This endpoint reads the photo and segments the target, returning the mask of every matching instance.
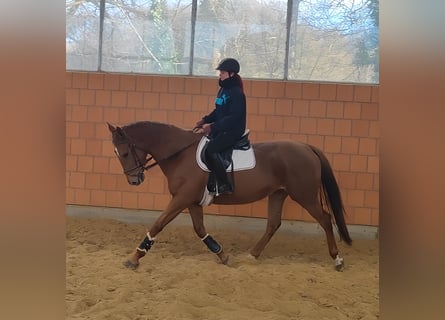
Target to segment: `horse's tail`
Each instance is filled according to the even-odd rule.
[[[333,214],[338,231],[341,239],[345,241],[348,245],[352,245],[352,240],[350,236],[346,225],[344,216],[345,212],[341,195],[339,188],[331,167],[328,160],[321,150],[311,145],[310,147],[320,160],[321,168],[322,190],[326,204],[330,210]]]

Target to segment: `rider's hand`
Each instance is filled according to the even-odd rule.
[[[196,123],[196,127],[199,128],[201,128],[205,123],[204,119],[202,119]]]
[[[207,123],[205,124],[203,124],[202,127],[203,132],[205,135],[209,135],[211,131],[211,124]]]

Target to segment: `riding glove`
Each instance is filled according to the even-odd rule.
[[[202,119],[196,123],[196,127],[199,128],[201,128],[204,123],[205,125],[205,121],[206,120]]]
[[[209,135],[211,131],[211,125],[209,124],[207,125],[202,127],[203,131],[203,132],[205,135]]]

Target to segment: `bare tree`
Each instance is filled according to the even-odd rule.
[[[369,82],[378,82],[378,0],[245,0],[241,1],[227,0],[167,0],[107,0],[103,16],[103,29],[100,29],[100,0],[66,0],[67,30],[67,68],[93,70],[97,65],[97,54],[101,57],[103,70],[129,72],[176,74],[190,73],[189,63],[193,58],[193,75],[213,75],[215,65],[222,57],[231,56],[241,60],[244,77],[257,78]],[[100,32],[102,36],[102,52],[98,52]],[[196,21],[192,13],[192,6],[196,2]]]

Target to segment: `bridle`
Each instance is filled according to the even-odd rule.
[[[145,155],[150,154],[130,141],[127,136],[127,141],[115,144],[117,145],[125,144],[129,145],[130,152],[136,165],[134,167],[124,170],[124,174],[130,176],[137,176],[159,164],[164,161],[169,159],[177,155],[188,148],[196,142],[194,141],[170,155],[157,161],[151,156],[142,160],[139,157],[135,149],[142,151]],[[115,152],[118,157],[121,158],[116,147]],[[155,162],[148,164],[152,159]]]
[[[155,162],[148,165],[147,164],[154,158],[151,156],[142,160],[141,160],[136,151],[136,149],[137,149],[143,152],[147,155],[148,153],[144,150],[138,147],[133,143],[131,143],[128,141],[126,142],[119,143],[116,145],[126,144],[130,145],[129,146],[131,156],[132,155],[134,162],[136,165],[134,167],[124,170],[124,174],[129,175],[135,175],[135,171],[137,171],[136,174],[138,174],[147,170],[159,164],[159,163],[155,161]],[[115,151],[116,155],[120,158],[121,157],[117,151],[117,149],[115,149]]]
[[[149,162],[154,158],[151,156],[147,159],[141,160],[138,155],[136,151],[136,149],[140,150],[146,154],[147,155],[148,153],[144,150],[138,147],[133,143],[128,142],[123,142],[116,145],[123,144],[124,144],[128,143],[129,149],[130,147],[130,152],[136,165],[133,167],[129,169],[124,170],[125,175],[132,175],[130,174],[136,171],[140,172],[141,171],[145,171],[157,165],[159,163],[155,161],[155,162],[148,165],[146,164]],[[116,152],[118,157],[120,157],[116,150],[115,152]]]

